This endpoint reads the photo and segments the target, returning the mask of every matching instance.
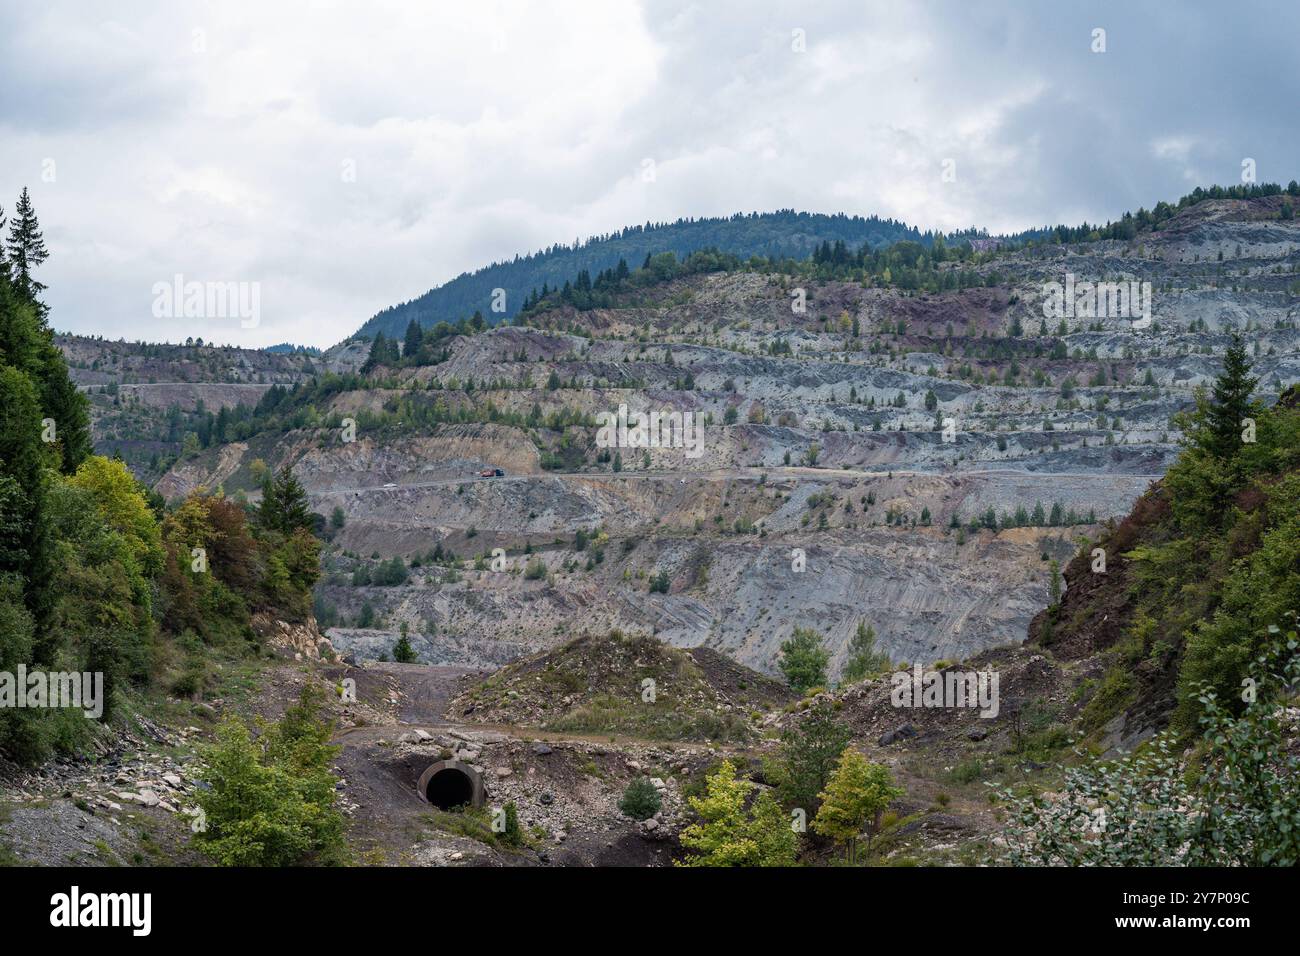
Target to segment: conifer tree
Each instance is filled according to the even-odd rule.
[[[268,474],[263,484],[263,496],[259,514],[261,523],[267,529],[277,531],[287,536],[299,529],[312,530],[313,522],[304,488],[293,474],[288,464],[273,476]]]
[[[847,657],[841,675],[842,682],[846,684],[853,683],[873,673],[889,668],[892,664],[888,654],[877,652],[875,646],[876,635],[873,627],[862,620],[858,625],[856,632],[849,645]]]
[[[1251,397],[1259,380],[1250,375],[1251,364],[1241,337],[1234,332],[1231,343],[1225,354],[1223,372],[1215,381],[1212,391],[1212,400],[1206,412],[1206,423],[1208,431],[1206,438],[1207,449],[1220,459],[1227,460],[1235,457],[1242,447],[1243,420],[1254,415],[1255,411]]]
[[[9,224],[8,255],[12,263],[11,276],[13,283],[21,295],[34,303],[43,316],[46,308],[37,302],[37,297],[47,287],[34,278],[33,271],[49,257],[28,190],[24,187],[14,211],[14,216]]]
[[[408,325],[405,333],[402,358],[412,359],[419,354],[423,341],[423,331],[421,325],[413,318]]]
[[[392,651],[392,657],[393,661],[401,663],[414,663],[417,659],[417,655],[410,642],[407,634],[404,629]]]

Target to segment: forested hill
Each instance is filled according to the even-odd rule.
[[[532,290],[560,287],[584,269],[593,275],[624,260],[631,269],[641,265],[648,254],[673,251],[681,258],[700,249],[713,248],[745,258],[750,256],[806,258],[820,243],[841,241],[855,249],[866,242],[873,246],[909,239],[928,243],[930,236],[893,219],[808,213],[783,210],[769,213],[737,214],[729,218],[680,219],[674,222],[633,226],[572,245],[559,245],[507,262],[497,262],[471,273],[465,273],[415,299],[383,310],[363,325],[359,334],[401,337],[412,318],[427,327],[443,320],[451,322],[479,311],[494,322],[514,316]],[[494,289],[505,289],[505,313],[490,312]]]
[[[778,210],[770,213],[738,213],[728,218],[694,218],[635,226],[568,245],[559,245],[505,262],[499,262],[460,276],[414,299],[379,312],[362,326],[358,334],[371,339],[380,331],[390,338],[401,338],[412,319],[424,327],[469,318],[477,311],[493,324],[515,316],[533,291],[557,290],[585,271],[591,277],[624,261],[630,270],[642,265],[650,254],[672,252],[682,261],[693,252],[710,249],[740,257],[761,256],[770,260],[808,258],[821,243],[841,243],[857,253],[865,243],[873,249],[907,239],[930,246],[935,236],[892,219]],[[1106,224],[1050,225],[998,237],[1005,246],[1044,242],[1061,243],[1133,238],[1138,232],[1155,228],[1188,207],[1213,199],[1249,199],[1281,194],[1284,190],[1278,183],[1199,187],[1175,203],[1159,202],[1151,210],[1139,209]],[[946,235],[949,242],[990,236],[986,230],[971,228]],[[505,290],[503,313],[492,310],[495,289]],[[1300,196],[1300,185],[1293,179],[1284,191],[1291,196]]]

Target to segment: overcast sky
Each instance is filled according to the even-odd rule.
[[[1236,3],[924,3],[602,0],[538,3],[446,2],[114,2],[43,0],[0,7],[0,203],[9,214],[19,189],[30,186],[52,255],[41,272],[56,329],[114,337],[267,345],[283,341],[326,346],[345,338],[374,312],[496,259],[648,220],[783,208],[892,216],[923,228],[986,227],[993,231],[1106,218],[1207,184],[1240,182],[1242,160],[1254,159],[1259,182],[1300,178],[1299,5]],[[261,321],[155,316],[155,284],[180,274],[187,281],[257,283]]]

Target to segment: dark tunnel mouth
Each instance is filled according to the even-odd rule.
[[[433,775],[426,785],[425,795],[429,803],[443,810],[448,810],[472,804],[474,788],[472,780],[462,771],[455,768],[444,768]]]
[[[485,789],[480,776],[472,767],[453,760],[435,763],[423,772],[417,787],[420,794],[430,804],[442,810],[452,810],[467,806],[482,807],[486,798]]]

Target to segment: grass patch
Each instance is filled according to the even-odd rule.
[[[497,835],[492,831],[489,811],[485,807],[475,808],[471,807],[455,810],[434,810],[428,816],[429,822],[440,831],[458,836],[469,838],[494,847],[498,845]]]
[[[590,702],[548,722],[545,728],[558,732],[604,734],[620,734],[658,740],[712,740],[742,743],[749,742],[754,736],[752,728],[744,717],[734,712],[717,713],[713,712],[671,709],[662,703],[646,703],[637,698],[633,700],[608,694],[601,694],[594,697]]]
[[[1080,716],[1080,721],[1083,728],[1091,732],[1099,729],[1133,702],[1136,698],[1136,686],[1131,673],[1121,665],[1115,665],[1105,675],[1093,696],[1085,706]]]

